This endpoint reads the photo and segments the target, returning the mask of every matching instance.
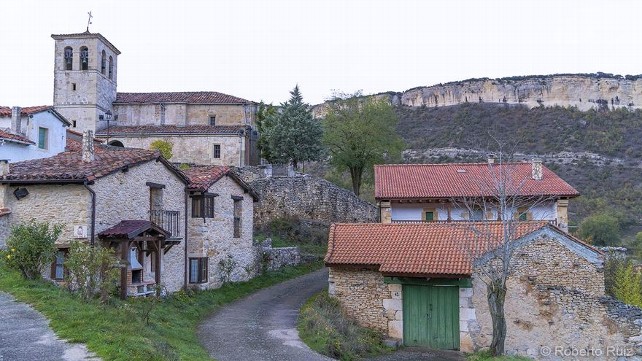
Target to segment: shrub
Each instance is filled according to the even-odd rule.
[[[581,238],[586,240],[595,245],[614,245],[619,242],[620,234],[620,228],[619,221],[616,217],[606,214],[596,214],[583,220],[579,227],[578,233]]]
[[[113,250],[99,246],[91,246],[85,243],[79,242],[73,242],[70,248],[68,256],[65,262],[65,266],[68,271],[68,287],[70,291],[78,293],[83,299],[92,299],[99,295],[102,302],[106,302],[110,296],[115,290],[120,268],[119,260],[115,255]]]
[[[635,269],[633,263],[630,261],[622,261],[615,267],[615,271],[613,283],[613,295],[619,300],[625,303],[639,307],[642,307],[642,275],[639,271]]]
[[[150,149],[154,150],[158,150],[164,158],[169,160],[173,155],[172,151],[173,147],[172,143],[162,140],[154,140],[150,145]]]
[[[355,321],[347,317],[342,311],[338,300],[329,296],[326,292],[322,292],[308,301],[301,310],[298,322],[298,330],[302,338],[310,348],[325,355],[342,360],[352,360],[383,353],[389,350],[382,343],[382,335],[376,331],[359,326]]]
[[[6,265],[11,268],[17,270],[27,279],[37,279],[41,278],[44,268],[52,262],[56,250],[55,243],[62,231],[62,226],[58,225],[51,225],[47,222],[37,222],[33,219],[27,222],[19,224],[11,228],[11,232],[7,240],[7,251],[5,257]]]

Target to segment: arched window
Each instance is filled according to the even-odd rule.
[[[106,69],[106,54],[104,50],[102,51],[101,62],[101,72],[104,76],[105,75]]]
[[[122,142],[117,140],[112,140],[114,141],[111,141],[107,144],[109,145],[117,147],[124,147],[123,143]]]
[[[73,49],[70,47],[66,47],[64,50],[64,58],[65,70],[72,70],[73,68]]]
[[[112,56],[109,56],[109,78],[110,80],[113,79],[113,60]]]
[[[80,50],[80,66],[81,70],[88,70],[89,56],[87,47],[81,47]]]

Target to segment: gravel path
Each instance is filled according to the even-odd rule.
[[[80,344],[71,344],[59,339],[48,326],[48,320],[41,314],[26,304],[17,302],[10,295],[0,292],[0,361],[31,361],[35,360],[44,361],[62,360],[67,361],[100,360],[87,352],[86,346]]]
[[[262,290],[221,309],[201,324],[198,329],[199,339],[212,357],[220,361],[262,361],[266,360],[283,361],[318,361],[331,359],[317,353],[308,348],[299,338],[295,327],[299,308],[309,297],[327,288],[328,270],[324,269],[276,285]]]

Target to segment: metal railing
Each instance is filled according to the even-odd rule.
[[[158,226],[169,232],[171,238],[177,238],[181,236],[180,227],[180,211],[156,210],[149,210],[149,217],[150,221],[154,223]]]

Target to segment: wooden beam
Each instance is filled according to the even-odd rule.
[[[126,299],[127,295],[127,277],[128,265],[127,267],[128,262],[129,250],[129,241],[125,241],[120,243],[121,251],[121,257],[124,262],[122,269],[121,267],[121,272],[120,287],[121,285],[120,296],[122,300]]]
[[[155,274],[156,292],[156,296],[160,296],[161,274],[161,254],[160,250],[161,244],[161,240],[157,240],[158,241],[154,242],[155,245],[157,250],[154,254],[155,260],[156,260],[155,265]]]

